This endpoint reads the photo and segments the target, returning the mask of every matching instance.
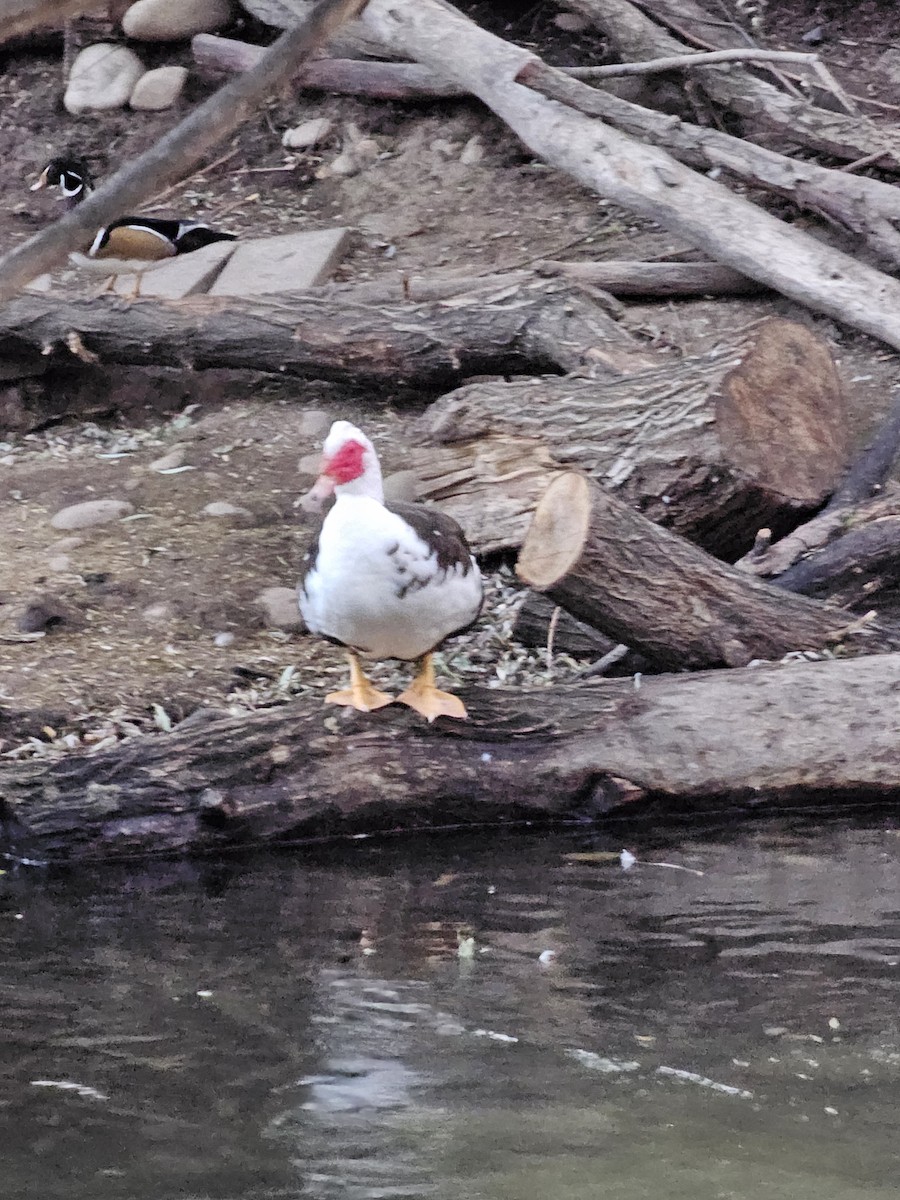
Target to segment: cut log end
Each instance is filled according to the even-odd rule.
[[[557,476],[551,483],[538,505],[518,559],[517,573],[524,582],[539,591],[549,588],[570,572],[582,553],[589,531],[592,506],[592,496],[589,482],[584,476],[570,472]]]

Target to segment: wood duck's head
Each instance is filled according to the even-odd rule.
[[[30,186],[32,191],[55,187],[59,189],[58,199],[64,200],[68,207],[73,207],[79,203],[93,190],[94,184],[89,168],[83,159],[72,156],[57,156],[52,159],[43,170],[37,181]]]

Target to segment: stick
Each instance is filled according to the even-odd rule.
[[[159,190],[160,186],[178,179],[198,165],[205,154],[242,124],[256,109],[262,100],[295,75],[298,65],[328,39],[343,22],[358,14],[366,0],[320,0],[308,20],[282,35],[252,70],[236,77],[192,113],[157,144],[116,173],[91,196],[58,221],[0,258],[0,301],[10,299],[26,282],[56,265],[65,254],[88,243],[96,230]]]
[[[753,47],[735,49],[717,50],[705,53],[681,54],[641,61],[586,67],[564,68],[567,74],[579,79],[596,79],[659,73],[672,70],[690,69],[700,66],[734,62],[739,63],[760,61],[801,63],[814,69],[820,60],[817,54],[806,52],[779,51]]]

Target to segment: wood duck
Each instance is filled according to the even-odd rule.
[[[148,264],[159,264],[174,256],[192,252],[215,242],[236,240],[235,234],[218,230],[202,222],[166,218],[126,216],[115,220],[100,229],[85,252],[75,252],[69,257],[77,265],[100,271],[109,276],[125,273],[135,273],[139,276],[148,269]],[[75,207],[95,189],[93,179],[85,160],[72,156],[58,156],[50,160],[35,183],[30,186],[32,191],[55,187],[59,189],[60,198],[70,208]]]

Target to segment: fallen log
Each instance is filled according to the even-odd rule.
[[[746,70],[710,66],[695,69],[692,76],[713,102],[738,114],[762,129],[777,133],[795,143],[850,161],[877,153],[881,164],[890,169],[900,169],[900,131],[880,127],[868,119],[817,107],[806,100],[790,96]],[[674,38],[627,0],[565,0],[565,7],[586,16],[610,38],[620,58],[626,61],[651,59],[684,54],[690,47]]]
[[[206,367],[247,368],[382,387],[439,387],[458,382],[467,375],[588,369],[599,375],[644,369],[652,356],[594,302],[563,281],[532,279],[528,286],[488,297],[476,291],[449,304],[374,303],[352,289],[326,289],[299,294],[249,298],[198,296],[173,301],[141,300],[126,304],[114,297],[68,299],[46,294],[23,295],[0,308],[0,355],[29,360],[70,359],[73,344],[106,364],[117,363],[202,369]]]
[[[669,262],[614,260],[595,262],[575,262],[552,260],[540,260],[534,265],[538,273],[596,286],[616,296],[639,296],[644,297],[726,295],[755,295],[765,290],[760,284],[721,264],[713,262]]]
[[[900,648],[900,628],[856,619],[824,605],[772,588],[714,559],[695,546],[651,522],[582,475],[570,472],[556,478],[540,501],[518,559],[517,572],[525,584],[544,593],[575,616],[669,668],[692,669],[719,666],[743,666],[755,659],[778,659],[788,653],[841,649],[870,654]]]
[[[458,85],[442,79],[426,68],[414,63],[390,62],[352,58],[319,58],[301,65],[292,82],[301,90],[315,90],[338,94],[361,95],[376,99],[411,100],[457,97],[467,94]],[[265,52],[263,47],[211,34],[198,34],[191,41],[194,62],[203,70],[233,73],[247,71],[256,65]]]
[[[339,718],[317,698],[239,717],[217,718],[166,734],[132,740],[103,752],[0,765],[0,834],[4,853],[39,861],[71,862],[100,858],[219,853],[237,846],[366,833],[420,833],[430,828],[474,826],[483,832],[486,823],[591,819],[652,794],[679,812],[697,812],[706,801],[727,797],[753,805],[814,800],[821,792],[839,792],[843,803],[895,798],[900,782],[894,711],[900,680],[900,654],[861,659],[775,664],[723,672],[604,681],[589,685],[527,691],[470,689],[463,694],[472,720],[460,728],[431,727],[397,707]]]
[[[842,389],[826,344],[803,325],[772,318],[750,327],[738,341],[707,353],[669,361],[654,370],[603,381],[556,377],[476,383],[447,394],[429,408],[418,424],[423,438],[412,459],[423,497],[434,500],[463,525],[473,545],[481,552],[520,546],[537,502],[555,475],[576,465],[656,521],[725,558],[735,558],[751,546],[760,526],[793,527],[801,513],[819,508],[841,479],[850,449]]]
[[[900,348],[900,282],[790,226],[683,165],[659,149],[635,142],[604,124],[551,101],[517,82],[521,72],[539,59],[477,27],[449,6],[426,0],[369,0],[360,21],[372,35],[470,90],[508,124],[530,150],[599,193],[679,234],[712,257],[804,304]]]

